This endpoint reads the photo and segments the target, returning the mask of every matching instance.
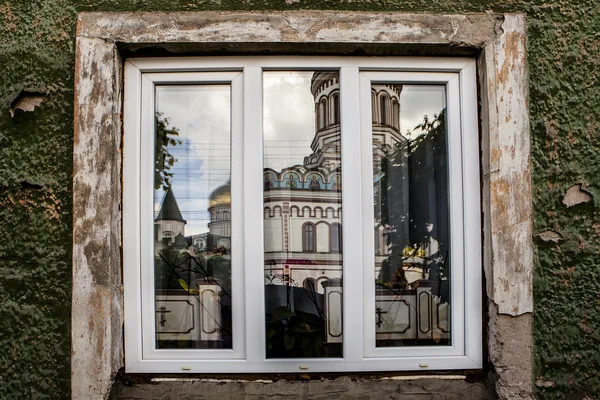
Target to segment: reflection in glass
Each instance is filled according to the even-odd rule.
[[[448,171],[446,137],[445,89],[441,86],[382,84],[372,84],[372,92],[374,109],[373,114],[374,224],[376,298],[375,303],[376,347],[448,345],[450,338],[449,248],[448,225]]]
[[[264,219],[266,334],[267,358],[328,357],[342,357],[342,279],[341,210],[341,173],[339,103],[339,72],[273,72],[264,72]]]
[[[231,235],[230,142],[230,86],[225,85],[156,86],[154,222],[156,348],[232,348],[231,318]]]
[[[339,253],[341,250],[341,242],[342,244],[341,235],[342,235],[341,226],[339,223],[333,223],[332,222],[331,227],[330,252],[334,253]]]

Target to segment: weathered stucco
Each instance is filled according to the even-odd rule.
[[[375,14],[351,12],[324,13],[306,12],[267,14],[260,12],[229,13],[217,12],[168,14],[157,12],[153,13],[129,13],[107,14],[99,19],[95,14],[81,14],[77,35],[83,37],[103,37],[125,43],[267,43],[398,43],[441,44],[448,46],[478,47],[493,40],[496,36],[495,27],[501,23],[495,15],[444,15],[434,19],[427,15],[403,14]]]
[[[501,26],[503,34],[495,41],[486,46],[486,50],[479,59],[479,71],[487,76],[481,87],[482,112],[483,121],[482,128],[483,211],[484,217],[484,266],[487,285],[486,290],[489,299],[495,304],[499,313],[516,316],[533,311],[532,281],[533,258],[531,242],[532,230],[532,202],[522,200],[531,197],[530,155],[529,122],[527,104],[526,60],[525,53],[526,40],[524,18],[507,18]]]
[[[40,0],[28,2],[8,1],[0,5],[0,64],[3,68],[3,81],[0,87],[0,289],[0,345],[5,351],[0,352],[0,398],[67,398],[70,393],[70,326],[72,215],[71,202],[74,91],[73,86],[76,12],[85,11],[167,11],[289,9],[327,9],[456,13],[491,11],[525,13],[527,18],[527,56],[529,104],[532,137],[531,152],[534,211],[534,309],[535,369],[531,376],[518,378],[535,382],[538,398],[554,398],[569,393],[578,398],[600,396],[600,361],[597,356],[600,345],[600,281],[599,246],[600,228],[597,201],[600,197],[598,170],[600,163],[598,124],[600,117],[600,46],[597,33],[600,22],[600,10],[596,0],[523,1],[474,1],[442,0],[434,3],[422,0],[354,1],[347,2],[266,0],[262,2],[239,0],[205,1],[115,1]],[[31,111],[16,110],[11,117],[11,106],[23,89],[43,95],[43,100]],[[573,185],[580,185],[592,199],[568,206],[562,202]],[[526,314],[518,317],[499,315],[504,321],[495,324],[510,333],[513,321],[531,318]],[[118,294],[102,293],[102,304],[111,309],[118,300]],[[516,364],[492,359],[497,367]],[[520,328],[512,333],[516,337],[526,325],[517,321]],[[113,226],[119,224],[114,214],[110,214]],[[97,257],[118,257],[114,253]]]
[[[177,380],[144,385],[127,386],[121,383],[114,386],[110,400],[128,400],[154,398],[225,399],[255,400],[268,398],[285,399],[337,399],[370,400],[384,399],[415,400],[438,398],[449,400],[479,400],[485,397],[485,386],[480,383],[473,384],[466,381],[463,375],[454,380],[443,377],[418,377],[414,378],[396,377],[401,379],[372,379],[346,376],[333,379],[319,379],[307,381],[288,381],[284,379],[272,381],[202,380]]]
[[[77,38],[75,105],[75,122],[73,168],[73,184],[75,188],[73,196],[73,281],[78,283],[73,285],[72,352],[72,371],[87,371],[76,376],[77,385],[87,398],[102,398],[111,386],[112,371],[117,371],[122,364],[122,293],[120,224],[121,182],[120,172],[121,166],[121,92],[120,59],[113,46],[97,39]]]

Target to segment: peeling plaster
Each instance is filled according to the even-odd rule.
[[[113,44],[98,39],[78,38],[76,65],[77,86],[75,102],[75,142],[73,154],[73,183],[74,187],[73,206],[74,221],[73,232],[73,260],[72,371],[79,371],[72,386],[72,398],[83,399],[103,398],[110,390],[114,376],[122,364],[122,303],[120,247],[120,214],[118,207],[121,198],[119,173],[121,166],[120,146],[121,136],[120,131],[121,85],[119,68],[120,60]]]
[[[46,95],[45,93],[37,92],[36,91],[22,90],[18,95],[11,103],[10,107],[10,111],[11,117],[15,117],[15,114],[19,111],[27,112],[31,112],[42,103]]]
[[[552,242],[557,243],[561,241],[563,239],[561,234],[555,231],[551,230],[545,230],[547,231],[540,232],[536,234],[536,237],[545,242]]]
[[[568,189],[565,194],[562,202],[569,208],[579,204],[585,203],[593,201],[593,195],[586,190],[582,188],[582,184],[575,184]]]
[[[485,103],[489,127],[483,145],[489,140],[489,153],[484,160],[483,170],[489,174],[489,182],[483,181],[489,192],[489,198],[484,197],[485,231],[484,240],[490,251],[484,252],[484,266],[486,273],[488,298],[498,307],[498,313],[515,316],[533,312],[533,296],[532,285],[533,263],[531,183],[529,124],[529,116],[527,110],[527,83],[525,69],[525,20],[518,16],[507,16],[502,26],[502,35],[489,51],[494,57],[485,57],[483,68],[490,72],[483,90],[487,92]],[[485,208],[491,210],[486,214]]]
[[[393,13],[381,14],[362,12],[313,13],[314,12],[271,12],[267,14],[247,12],[229,13],[207,12],[199,19],[190,13],[178,13],[170,14],[158,13],[141,15],[132,13],[106,14],[98,19],[92,14],[80,13],[78,33],[79,37],[105,38],[126,43],[195,42],[236,43],[247,43],[251,42],[270,43],[284,42],[293,43],[403,43],[448,44],[459,46],[473,46],[492,41],[496,35],[496,24],[501,17],[495,14],[466,16],[448,14],[440,15],[433,19],[426,15]]]

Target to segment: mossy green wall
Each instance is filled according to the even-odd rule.
[[[528,22],[528,54],[535,219],[534,232],[545,232],[536,240],[534,337],[535,341],[535,380],[538,398],[553,398],[573,392],[579,399],[586,393],[594,397],[600,397],[600,220],[597,205],[600,195],[600,7],[598,0],[565,0],[554,2],[514,0],[438,0],[375,1],[239,0],[106,1],[23,0],[0,3],[0,64],[3,76],[0,89],[0,398],[68,398],[70,382],[71,198],[73,107],[74,37],[76,14],[81,11],[145,11],[295,9],[328,9],[457,13],[494,11],[526,13]],[[22,89],[40,93],[42,102],[31,112],[16,111],[11,117],[10,104]],[[575,184],[581,184],[594,200],[567,208],[562,202],[566,190]]]

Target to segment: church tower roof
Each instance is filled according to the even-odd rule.
[[[213,190],[209,197],[209,208],[221,205],[231,205],[231,182],[229,179],[227,182]]]
[[[179,208],[176,200],[171,189],[169,189],[166,193],[162,203],[161,208],[156,221],[166,220],[171,221],[177,221],[185,223],[187,222],[183,218]]]

